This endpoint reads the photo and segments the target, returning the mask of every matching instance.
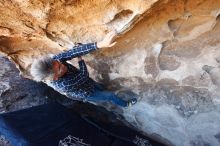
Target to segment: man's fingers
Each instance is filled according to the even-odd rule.
[[[111,37],[111,40],[114,40],[117,36],[117,34],[113,34]]]
[[[107,35],[109,38],[113,38],[117,36],[117,35],[116,31],[112,31],[107,34]]]
[[[116,35],[117,37],[117,32],[116,31],[112,31],[111,36],[115,37]]]
[[[116,31],[112,30],[114,31],[111,31],[107,34],[111,35],[116,34]]]
[[[113,42],[115,43],[110,44],[109,47],[113,47],[117,42]]]
[[[82,60],[82,57],[80,56],[77,57],[79,62],[80,61]]]
[[[59,49],[62,51],[67,51],[69,49],[62,47]]]

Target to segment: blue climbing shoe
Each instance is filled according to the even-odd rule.
[[[127,107],[129,107],[133,105],[137,102],[137,99],[135,98],[132,99],[127,102]]]

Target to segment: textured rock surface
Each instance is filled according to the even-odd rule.
[[[29,69],[33,59],[45,54],[52,53],[57,53],[63,50],[68,44],[78,42],[86,43],[101,40],[107,32],[114,29],[118,31],[120,37],[117,40],[117,45],[109,49],[103,49],[85,57],[89,67],[90,73],[93,78],[106,84],[114,90],[130,90],[139,97],[139,102],[134,106],[123,111],[125,119],[147,134],[155,137],[174,145],[183,146],[211,145],[216,146],[220,145],[219,139],[220,127],[220,94],[219,90],[220,86],[220,48],[220,0],[98,0],[94,1],[70,0],[52,0],[48,1],[40,0],[15,0],[11,1],[5,0],[0,0],[0,51],[15,63],[23,75],[30,78],[29,73]],[[9,89],[8,83],[1,87],[1,94]],[[212,67],[212,69],[207,71],[205,65]]]

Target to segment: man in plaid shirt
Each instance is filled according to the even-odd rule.
[[[31,73],[35,80],[39,81],[43,81],[50,82],[53,88],[66,95],[72,99],[77,99],[87,101],[109,101],[115,104],[120,106],[125,107],[135,104],[137,100],[134,98],[128,101],[123,100],[113,93],[108,91],[102,90],[105,89],[89,77],[89,74],[85,63],[81,56],[85,55],[98,49],[98,48],[111,47],[116,44],[112,42],[115,36],[115,32],[111,32],[100,42],[94,43],[90,43],[76,46],[69,50],[53,56],[52,58],[48,56],[35,60],[31,67]],[[68,63],[66,61],[70,60],[73,58],[78,58],[79,69]]]

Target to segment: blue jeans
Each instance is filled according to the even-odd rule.
[[[109,101],[115,104],[120,106],[125,107],[127,106],[127,101],[125,101],[120,98],[112,92],[104,90],[104,87],[101,85],[97,83],[95,85],[95,90],[93,94],[86,98],[89,101],[107,101],[107,102]]]

